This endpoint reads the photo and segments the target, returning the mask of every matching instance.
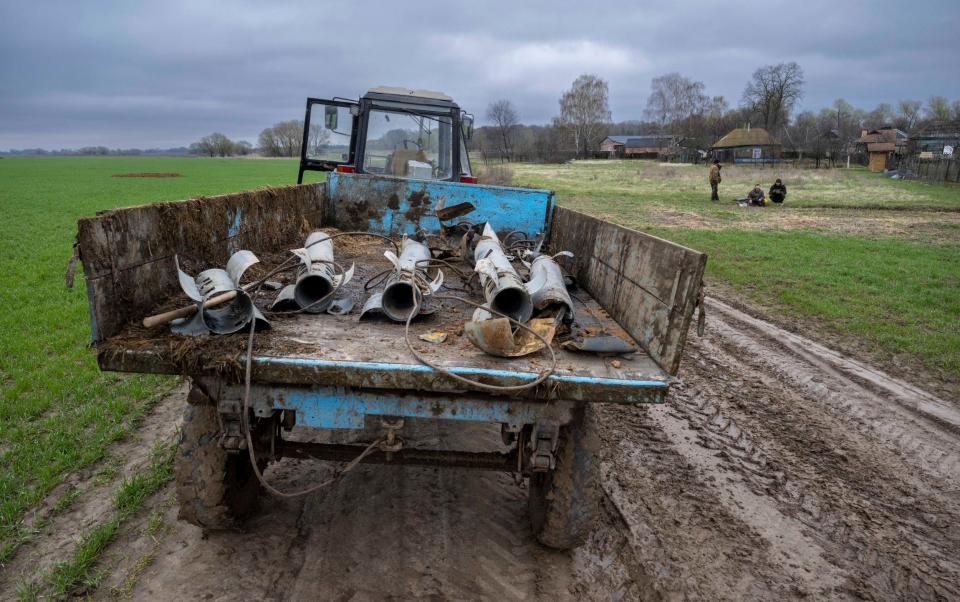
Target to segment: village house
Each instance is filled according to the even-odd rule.
[[[713,157],[728,163],[763,163],[779,161],[781,154],[781,144],[763,128],[751,128],[748,124],[747,128],[736,128],[712,145],[711,150]]]
[[[641,136],[623,135],[608,136],[601,143],[600,149],[602,153],[606,153],[609,158],[654,158],[662,151],[670,147],[675,142],[675,137],[666,133],[660,135],[645,135]]]

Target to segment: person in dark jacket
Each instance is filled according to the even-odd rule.
[[[746,198],[736,199],[736,202],[742,206],[764,206],[766,205],[764,193],[759,183],[756,183],[753,189],[748,194]]]
[[[781,179],[778,178],[769,190],[769,197],[771,201],[778,204],[783,202],[787,194],[786,186],[782,183]]]
[[[711,187],[711,201],[715,202],[719,201],[718,190],[718,186],[721,181],[721,172],[722,167],[719,160],[715,159],[709,173],[709,180]]]

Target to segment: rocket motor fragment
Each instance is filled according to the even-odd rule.
[[[572,253],[565,251],[553,256],[545,255],[538,255],[530,265],[530,278],[525,286],[530,295],[534,309],[540,316],[544,312],[551,313],[569,324],[574,320],[574,306],[566,286],[562,270],[554,258],[559,255],[573,257]]]
[[[317,231],[309,235],[303,248],[290,250],[301,260],[296,283],[285,287],[281,291],[272,305],[270,309],[278,309],[286,305],[301,309],[307,313],[319,314],[329,310],[335,313],[344,313],[343,308],[347,306],[352,307],[350,300],[336,300],[331,298],[331,294],[351,280],[354,272],[353,264],[343,275],[336,275],[335,270],[332,239],[325,233]]]
[[[170,327],[173,332],[188,335],[198,335],[210,332],[218,334],[229,334],[237,332],[249,325],[251,320],[255,320],[257,329],[265,329],[270,327],[269,323],[255,305],[252,299],[240,285],[241,278],[249,267],[259,262],[258,258],[249,250],[242,250],[233,254],[228,261],[226,270],[217,268],[202,271],[195,279],[180,269],[179,259],[174,257],[181,287],[188,297],[197,302],[199,311],[189,318],[181,318],[170,323]],[[232,291],[236,291],[236,298],[212,308],[203,308],[206,302],[217,296]]]
[[[506,256],[494,229],[487,223],[484,227],[483,234],[474,251],[475,271],[479,273],[488,307],[521,322],[529,320],[533,311],[533,305],[530,296],[521,279]],[[476,311],[474,319],[478,319],[482,316],[489,316],[489,313],[481,309]]]
[[[364,305],[360,315],[361,319],[369,312],[381,312],[395,322],[405,322],[415,307],[419,307],[419,313],[423,313],[423,298],[439,290],[443,280],[443,272],[439,272],[434,282],[427,282],[426,264],[431,258],[430,249],[422,243],[405,237],[401,244],[401,254],[399,258],[389,250],[383,254],[393,263],[395,269],[387,279],[382,292],[371,295]]]

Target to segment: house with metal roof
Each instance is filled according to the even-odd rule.
[[[936,121],[928,124],[916,132],[911,133],[909,140],[909,145],[913,153],[918,155],[922,159],[953,159],[960,155],[960,120],[955,121]]]
[[[609,158],[623,158],[656,157],[659,153],[675,144],[676,138],[668,133],[658,135],[619,135],[609,136],[601,142],[600,151],[608,154]]]
[[[747,128],[736,128],[713,144],[711,148],[711,154],[722,162],[733,163],[762,163],[779,161],[781,154],[781,144],[763,128],[751,128],[748,124]]]

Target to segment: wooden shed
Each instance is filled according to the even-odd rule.
[[[861,148],[865,147],[869,157],[868,166],[871,172],[882,172],[887,168],[888,160],[891,154],[901,152],[907,143],[907,134],[891,126],[872,130],[863,130],[857,143]]]
[[[781,153],[781,144],[777,141],[763,128],[736,128],[712,145],[711,152],[714,157],[728,163],[765,163],[779,161]]]

